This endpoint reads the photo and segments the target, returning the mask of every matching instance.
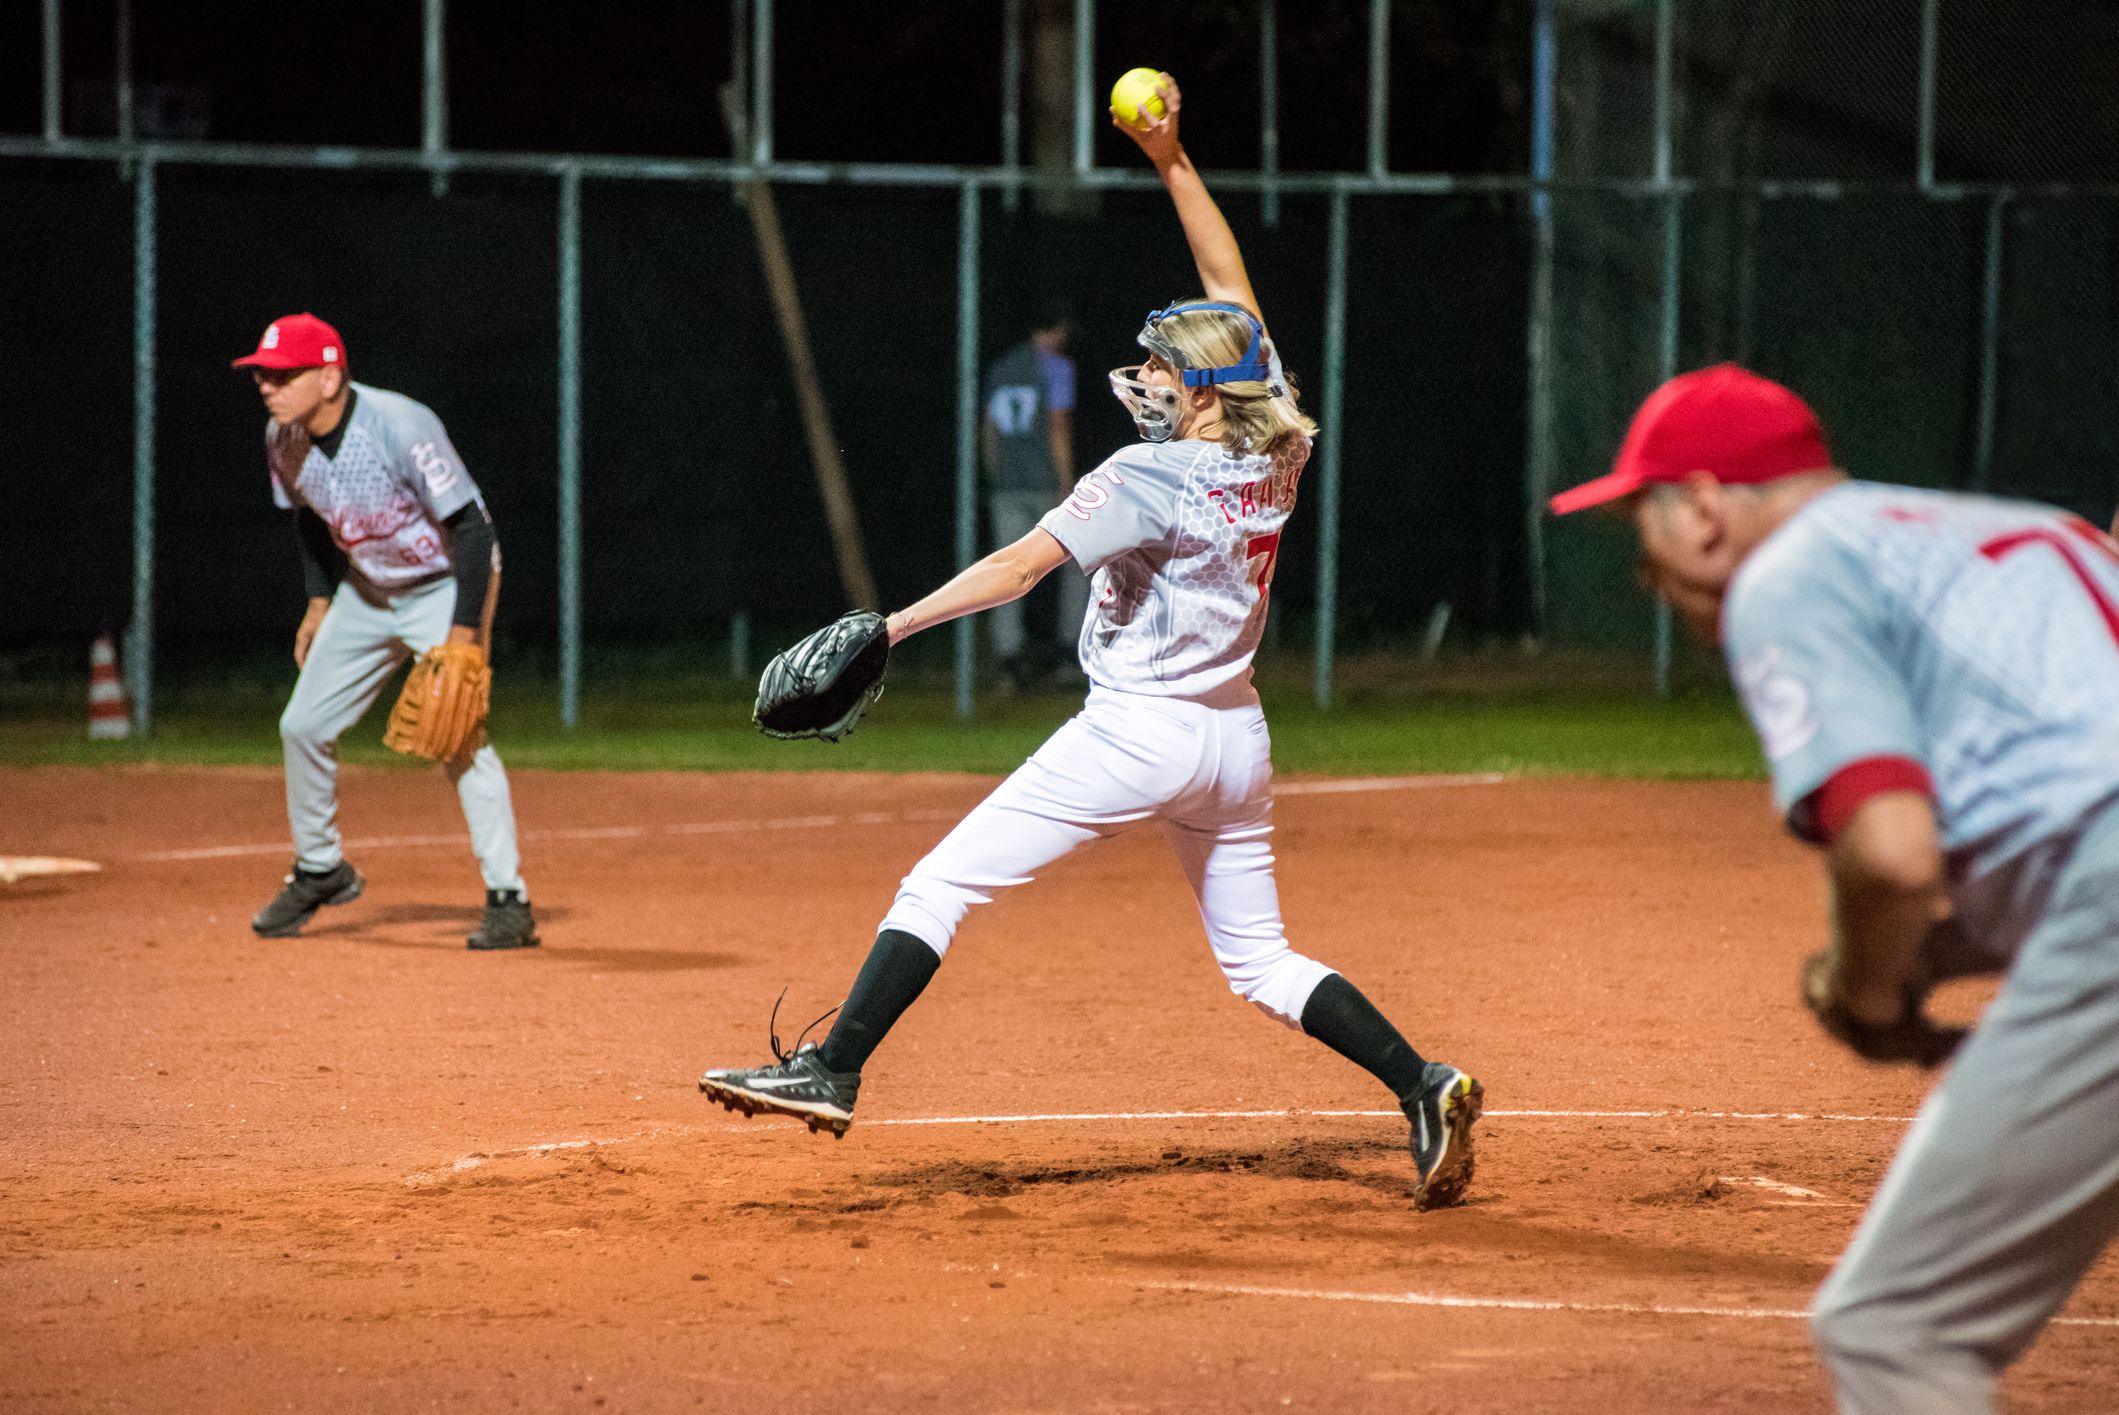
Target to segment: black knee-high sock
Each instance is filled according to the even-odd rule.
[[[1301,1021],[1304,1032],[1375,1075],[1403,1104],[1419,1093],[1425,1061],[1357,988],[1335,973],[1318,984],[1304,1008]]]
[[[830,1070],[843,1073],[859,1071],[890,1028],[919,995],[938,970],[941,958],[929,944],[906,932],[886,929],[878,936],[826,1040],[819,1046],[818,1059]]]

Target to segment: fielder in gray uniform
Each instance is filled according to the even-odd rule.
[[[988,482],[987,504],[996,544],[1012,545],[1029,533],[1056,502],[1074,490],[1074,413],[1076,405],[1076,365],[1066,351],[1073,322],[1063,308],[1052,308],[1039,317],[1026,339],[998,358],[987,370],[981,444]],[[1042,656],[1026,641],[1022,600],[995,607],[992,613],[995,652],[1006,680],[1020,687],[1038,676]],[[1056,635],[1050,643],[1050,657],[1065,660],[1087,611],[1087,580],[1079,575],[1060,578]]]
[[[2119,1229],[2119,546],[2082,520],[2041,505],[1854,482],[1834,467],[1814,415],[1791,391],[1726,364],[1673,379],[1638,411],[1611,474],[1553,498],[1555,513],[1615,501],[1636,524],[1646,578],[1706,637],[1719,638],[1771,768],[1775,803],[1797,834],[1826,851],[1834,938],[1804,974],[1804,997],[1834,1034],[1871,1058],[1940,1059],[1952,1038],[1925,1018],[1921,1000],[1941,976],[2004,972],[2002,987],[1915,1122],[1851,1245],[1816,1299],[1813,1331],[1845,1412],[1991,1412],[1999,1371],[2023,1352]]]
[[[344,343],[329,324],[305,312],[268,325],[256,351],[233,365],[251,369],[270,416],[264,437],[275,505],[292,512],[309,604],[296,636],[297,684],[281,720],[288,811],[297,855],[283,890],[252,919],[259,936],[292,937],[324,905],[351,902],[365,882],[343,855],[337,820],[337,740],[365,714],[403,661],[445,640],[476,642],[498,571],[498,542],[479,493],[433,411],[400,394],[351,382]],[[507,776],[490,743],[444,765],[459,798],[487,889],[483,920],[466,944],[480,950],[532,947],[539,942],[522,877]]]

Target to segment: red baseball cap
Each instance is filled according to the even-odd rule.
[[[1730,362],[1677,376],[1653,392],[1635,414],[1610,473],[1555,495],[1548,503],[1553,514],[1564,514],[1613,501],[1653,484],[1678,482],[1694,471],[1705,471],[1726,484],[1754,484],[1833,465],[1821,427],[1813,411],[1792,391]]]
[[[276,369],[301,369],[345,362],[344,344],[337,331],[329,324],[312,314],[305,312],[280,318],[267,326],[253,354],[232,361],[231,367],[258,367]]]

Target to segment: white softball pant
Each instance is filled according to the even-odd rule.
[[[2108,808],[2083,832],[1999,991],[1909,1132],[1851,1245],[1818,1295],[1812,1324],[1817,1344],[1847,1415],[1986,1415],[1994,1410],[1998,1373],[2027,1348],[2119,1230],[2119,808]]]
[[[314,638],[281,721],[288,813],[299,867],[313,872],[331,869],[342,859],[336,786],[338,738],[361,719],[405,660],[443,641],[454,614],[456,587],[453,578],[445,577],[412,589],[371,600],[349,580],[341,582]],[[508,778],[496,751],[487,743],[468,758],[443,764],[456,789],[487,889],[523,890]]]
[[[968,910],[1033,877],[1081,845],[1150,820],[1160,823],[1196,896],[1210,945],[1234,992],[1296,1029],[1312,990],[1333,971],[1291,949],[1283,932],[1271,848],[1270,742],[1263,712],[1247,686],[1230,706],[1125,693],[1093,686],[1083,709],[949,833],[908,875],[880,928],[910,932],[944,956]]]

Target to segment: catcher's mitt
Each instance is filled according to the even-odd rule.
[[[1929,987],[1925,982],[1909,982],[1904,990],[1901,1016],[1889,1023],[1870,1022],[1852,1015],[1834,985],[1835,960],[1831,950],[1821,950],[1806,961],[1802,979],[1804,1000],[1827,1033],[1870,1061],[1882,1063],[1912,1063],[1927,1069],[1939,1066],[1951,1057],[1968,1034],[1967,1028],[1940,1025],[1925,1016],[1924,1006]]]
[[[815,632],[771,660],[761,677],[752,720],[765,735],[783,739],[816,738],[834,742],[852,732],[867,709],[881,694],[890,645],[885,617],[869,611],[854,611]]]
[[[490,699],[490,671],[483,651],[477,644],[444,642],[429,649],[414,665],[393,708],[383,740],[388,748],[436,761],[450,761],[482,744]]]

